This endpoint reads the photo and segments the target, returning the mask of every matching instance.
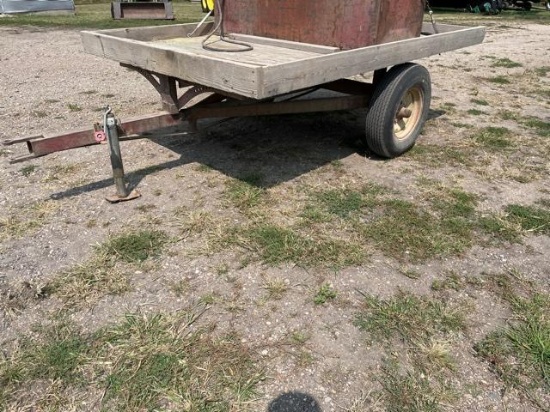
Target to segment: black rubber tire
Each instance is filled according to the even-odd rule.
[[[387,158],[394,158],[404,153],[413,147],[428,115],[431,98],[431,82],[428,70],[419,64],[406,63],[391,68],[375,86],[367,114],[366,123],[366,141],[370,150],[380,156]],[[395,128],[401,126],[398,122],[398,115],[404,106],[403,102],[407,103],[412,97],[413,107],[412,115],[406,117],[405,129],[396,132]]]

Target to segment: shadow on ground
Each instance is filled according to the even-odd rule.
[[[365,110],[354,111],[226,119],[223,122],[208,120],[198,126],[207,127],[200,132],[192,135],[185,134],[185,127],[167,129],[146,135],[151,140],[173,152],[177,157],[176,159],[130,172],[125,176],[130,190],[138,187],[144,177],[160,170],[174,169],[190,163],[199,163],[236,179],[246,179],[251,176],[260,177],[258,185],[266,189],[308,173],[325,165],[357,153],[374,161],[385,160],[369,152],[364,137]],[[112,177],[69,189],[52,195],[52,199],[60,199],[113,186]],[[122,146],[122,156],[128,166],[131,161],[123,152],[134,142],[124,142]],[[443,113],[431,110],[427,119],[435,119]],[[109,161],[105,150],[105,162]]]
[[[154,142],[172,151],[178,157],[173,160],[127,173],[126,180],[130,189],[137,188],[144,177],[160,170],[173,169],[191,163],[202,164],[233,178],[242,179],[252,175],[262,177],[260,186],[268,188],[293,179],[334,161],[342,159],[354,153],[370,155],[363,141],[364,111],[272,116],[251,118],[233,118],[208,128],[196,134],[178,137],[178,129],[169,129],[147,136]],[[65,198],[113,186],[112,177],[69,189],[52,195],[54,199]],[[122,156],[127,169],[131,168],[131,156],[125,155],[129,146],[136,142],[122,142]],[[105,151],[105,162],[109,162],[107,149]]]
[[[287,392],[280,395],[268,404],[267,412],[322,412],[322,411],[317,401],[310,395],[304,393],[292,391],[294,392]]]

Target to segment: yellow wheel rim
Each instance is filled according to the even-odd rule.
[[[423,109],[423,93],[420,87],[416,86],[408,90],[403,97],[400,105],[396,113],[394,123],[394,134],[397,139],[401,140],[406,139],[415,128],[421,116]]]

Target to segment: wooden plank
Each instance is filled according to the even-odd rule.
[[[90,32],[94,34],[99,33],[105,35],[141,41],[152,41],[180,37],[185,37],[194,31],[198,23],[188,23],[184,24],[179,24],[159,26],[150,26],[130,28],[114,29],[95,31],[83,31],[87,36]],[[205,35],[211,31],[213,27],[214,22],[206,22],[199,28],[195,34],[195,36],[201,36]]]
[[[387,67],[476,44],[481,43],[485,34],[484,27],[464,28],[459,26],[439,25],[439,29],[446,32],[384,44],[326,54],[322,54],[261,44],[256,44],[253,51],[241,53],[226,53],[207,51],[200,46],[202,38],[188,38],[178,33],[178,38],[182,39],[182,45],[168,44],[176,40],[167,38],[153,43],[122,37],[129,32],[114,30],[82,33],[83,47],[87,52],[127,64],[149,71],[170,76],[230,94],[259,99],[267,98]],[[164,36],[166,28],[149,29],[149,34],[155,38]],[[135,31],[132,37],[139,37]]]
[[[84,50],[92,54],[141,68],[145,70],[178,78],[194,84],[206,85],[215,89],[248,97],[257,98],[257,90],[259,89],[258,70],[257,66],[222,59],[210,56],[180,53],[169,47],[159,44],[152,47],[151,44],[128,39],[90,32],[82,32],[82,39]]]
[[[154,47],[158,44],[177,53],[190,54],[195,54],[203,56],[208,56],[219,59],[259,66],[259,67],[273,65],[301,60],[310,57],[314,57],[320,55],[318,53],[269,45],[255,45],[252,51],[243,52],[221,52],[203,49],[202,41],[205,37],[195,38],[178,37],[178,38],[169,39],[153,42],[152,47]],[[218,48],[230,50],[239,50],[240,46],[218,40],[220,37],[214,36],[207,42]]]
[[[285,40],[262,37],[240,34],[233,34],[233,33],[226,36],[232,39],[249,43],[255,44],[275,46],[288,49],[292,49],[306,51],[321,54],[327,54],[336,52],[341,50],[337,47],[297,42]]]
[[[369,72],[379,69],[476,44],[481,43],[485,35],[484,27],[466,28],[451,32],[388,43],[310,58],[296,62],[262,68],[262,79],[261,88],[257,94],[261,99],[317,85],[363,73]]]

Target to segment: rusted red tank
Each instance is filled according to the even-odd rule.
[[[223,15],[223,28],[225,33],[237,33],[338,47],[342,49],[350,49],[389,42],[419,36],[422,24],[425,0],[224,0],[219,2],[223,13],[217,13],[218,18]]]

